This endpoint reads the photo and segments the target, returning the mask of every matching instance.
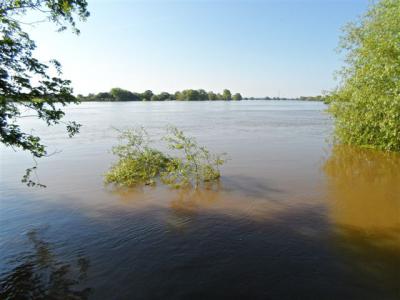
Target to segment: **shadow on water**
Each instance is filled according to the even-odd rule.
[[[398,155],[336,146],[324,164],[327,201],[290,203],[292,199],[275,201],[278,191],[258,182],[237,177],[225,186],[195,191],[175,191],[159,188],[115,191],[124,205],[109,205],[94,218],[82,213],[75,215],[66,208],[58,212],[78,227],[60,228],[64,225],[51,224],[60,227],[53,232],[65,234],[64,239],[69,241],[68,250],[83,249],[91,260],[90,273],[86,273],[90,262],[82,257],[76,265],[73,259],[57,259],[55,246],[45,242],[34,232],[28,235],[33,246],[31,254],[18,256],[18,266],[2,274],[0,299],[86,299],[277,299],[399,299],[400,259],[399,181],[400,159]],[[105,194],[106,200],[112,202],[111,194]],[[51,222],[58,223],[54,215]],[[44,222],[50,222],[44,215]],[[94,289],[85,288],[86,284]]]
[[[212,183],[206,183],[203,191],[208,192],[217,193],[215,194],[228,193],[233,194],[237,196],[257,198],[265,198],[273,194],[284,193],[284,191],[280,189],[274,188],[269,185],[261,178],[242,175],[223,176],[220,180]],[[155,191],[157,187],[153,186],[140,186],[132,188],[116,187],[107,188],[111,193],[116,195],[124,202],[128,202],[134,199],[139,199],[144,197],[147,192]],[[195,195],[199,195],[203,194],[201,189],[199,189],[193,193],[192,189],[187,189],[178,193],[178,199],[188,198],[193,199]],[[158,183],[157,188],[158,188],[164,184]],[[174,190],[173,188],[168,190]]]
[[[178,230],[170,231],[168,223],[164,232],[156,228],[139,243],[132,240],[110,258],[110,265],[105,268],[109,270],[114,266],[124,266],[114,271],[115,275],[110,274],[110,278],[121,278],[114,283],[122,294],[133,296],[137,299],[320,299],[397,299],[396,277],[394,264],[400,255],[388,247],[382,246],[379,253],[369,245],[381,240],[368,238],[367,244],[359,231],[350,231],[346,228],[331,233],[330,226],[320,213],[319,207],[289,211],[282,213],[273,220],[268,219],[264,220],[238,219],[234,216],[230,216],[213,213],[190,215],[180,211],[181,215],[177,217],[181,222],[185,216],[191,220],[183,232]],[[380,265],[379,273],[365,271],[375,266]],[[107,291],[103,291],[101,295],[107,295]],[[369,254],[375,259],[369,260]],[[109,299],[114,296],[109,293]]]
[[[394,214],[385,214],[396,208],[396,198],[389,197],[387,202],[380,202],[383,195],[378,193],[372,198],[367,198],[361,203],[354,193],[349,199],[349,194],[343,190],[343,180],[350,186],[363,186],[366,174],[362,175],[365,157],[360,156],[354,163],[354,152],[333,152],[325,165],[329,188],[327,192],[329,197],[328,210],[323,204],[293,207],[274,211],[273,218],[264,211],[262,216],[255,218],[253,214],[245,215],[249,199],[240,196],[240,209],[231,210],[230,205],[236,205],[221,197],[221,190],[180,191],[170,198],[161,223],[165,221],[166,231],[155,230],[142,243],[128,246],[135,260],[131,262],[133,267],[126,271],[124,282],[130,285],[125,294],[133,293],[137,299],[156,299],[160,298],[181,299],[219,299],[223,298],[274,299],[399,299],[400,249],[398,243],[399,232],[398,221]],[[384,179],[379,182],[388,188],[386,184],[393,183],[394,169],[387,167],[380,174]],[[369,218],[374,218],[381,213],[386,215],[385,222],[368,222]],[[350,171],[343,162],[347,155],[353,160]],[[262,209],[265,201],[254,203],[256,212]],[[358,218],[357,214],[367,214],[367,219]],[[391,157],[389,166],[398,167]],[[371,161],[370,166],[383,166]],[[348,175],[355,170],[356,177]],[[374,211],[368,208],[375,204]],[[394,195],[392,189],[388,195]]]
[[[283,193],[283,191],[279,189],[274,188],[270,186],[264,181],[255,177],[246,176],[242,175],[233,175],[235,176],[223,177],[221,184],[221,189],[222,189],[228,192],[233,192],[238,193],[244,196],[261,198],[271,195],[269,194]]]
[[[0,280],[0,299],[69,299],[73,300],[78,299],[87,299],[92,291],[90,288],[79,288],[87,278],[87,272],[90,264],[88,259],[82,257],[78,257],[75,266],[59,261],[52,252],[50,244],[39,238],[37,230],[28,232],[28,238],[33,247],[32,252],[22,258],[18,258],[18,265],[4,276]],[[77,267],[77,273],[73,270]]]

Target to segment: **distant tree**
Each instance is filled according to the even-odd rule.
[[[197,90],[189,89],[191,90],[187,90],[187,95],[186,100],[192,101],[196,101],[200,100],[200,95],[198,91]]]
[[[301,96],[297,99],[299,100],[306,101],[324,101],[324,96],[320,95],[316,95],[318,96]]]
[[[159,94],[158,97],[159,101],[163,101],[172,100],[173,96],[170,94],[166,92],[163,92]]]
[[[107,92],[101,92],[99,93],[94,97],[96,101],[114,101],[116,100],[111,93]]]
[[[175,96],[175,93],[171,94],[169,94],[169,99],[167,100],[177,100]]]
[[[141,99],[144,101],[151,101],[152,96],[154,95],[152,91],[150,90],[146,90],[145,92],[141,94]]]
[[[158,95],[154,95],[151,97],[151,101],[160,101],[160,99]]]
[[[195,101],[200,100],[199,93],[197,90],[189,89],[182,91],[179,96],[180,99],[179,100],[191,101]]]
[[[87,97],[90,101],[94,101],[96,96],[94,93],[89,93]]]
[[[183,100],[182,97],[183,97],[181,92],[179,91],[178,91],[174,93],[174,98],[179,101]]]
[[[206,99],[211,100],[217,100],[218,98],[217,94],[213,93],[215,92],[209,91],[208,94],[208,98]]]
[[[139,101],[140,99],[133,93],[127,90],[126,90],[119,88],[115,88],[111,89],[110,93],[113,99],[115,99],[115,101]]]
[[[222,94],[223,100],[232,100],[232,96],[230,90],[226,89],[223,91],[223,96]]]
[[[237,93],[233,95],[232,99],[235,100],[242,100],[242,97],[240,93]]]
[[[203,89],[199,89],[198,92],[198,97],[199,99],[197,100],[201,100],[203,101],[208,100],[208,96],[207,92]]]

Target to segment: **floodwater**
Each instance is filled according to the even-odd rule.
[[[332,125],[323,103],[287,101],[243,101],[237,102],[91,103],[67,108],[67,117],[83,124],[80,135],[68,140],[63,127],[47,128],[29,118],[24,118],[22,126],[41,134],[52,156],[39,160],[37,176],[48,188],[29,188],[20,183],[24,170],[33,165],[32,159],[23,153],[1,148],[0,267],[0,299],[17,299],[220,299],[400,299],[400,155],[341,146],[332,147],[329,140]],[[162,186],[118,190],[110,186],[104,186],[102,177],[114,160],[109,150],[117,141],[115,127],[119,129],[143,125],[155,139],[159,138],[168,124],[175,125],[213,151],[228,153],[230,160],[223,166],[221,182],[210,190],[178,191]]]

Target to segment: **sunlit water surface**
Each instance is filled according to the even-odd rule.
[[[34,164],[27,154],[1,148],[0,273],[1,298],[18,299],[48,297],[63,299],[217,299],[225,298],[272,299],[400,299],[400,158],[398,154],[330,146],[331,122],[322,103],[287,101],[242,101],[238,102],[86,103],[67,109],[67,117],[83,124],[80,135],[68,140],[63,127],[47,128],[30,118],[23,119],[23,127],[41,134],[52,156],[39,160],[38,179],[48,187],[44,189],[29,188],[20,183],[24,170]],[[108,150],[117,142],[115,129],[144,125],[157,140],[169,123],[175,125],[215,152],[228,152],[230,160],[222,169],[222,180],[213,189],[194,192],[172,190],[162,186],[120,190],[104,186],[102,176],[115,160]]]

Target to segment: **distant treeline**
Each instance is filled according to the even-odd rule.
[[[296,98],[272,97],[244,97],[239,93],[232,94],[230,90],[226,89],[221,93],[215,93],[211,91],[206,91],[203,89],[193,90],[195,89],[189,89],[173,93],[163,92],[159,94],[155,94],[150,89],[142,93],[132,92],[131,91],[119,88],[114,88],[107,92],[102,92],[95,94],[91,93],[86,96],[78,95],[77,98],[81,101],[176,101],[208,101],[223,100],[227,101],[234,100],[292,100],[315,101],[324,101],[324,96],[303,96]]]
[[[268,97],[270,96],[262,97],[254,97],[242,98],[245,100],[289,100],[308,101],[325,101],[325,97],[321,95],[317,95],[319,96],[301,96],[296,98],[278,97]]]
[[[190,89],[179,91],[173,93],[163,92],[159,94],[154,94],[150,89],[142,93],[138,93],[119,88],[114,88],[107,92],[101,92],[97,94],[90,94],[86,96],[78,95],[78,99],[81,101],[171,101],[175,100],[182,101],[196,101],[219,100],[243,100],[241,93],[232,94],[229,89],[225,89],[222,93],[215,93],[211,91],[207,92],[203,89],[196,90]]]

